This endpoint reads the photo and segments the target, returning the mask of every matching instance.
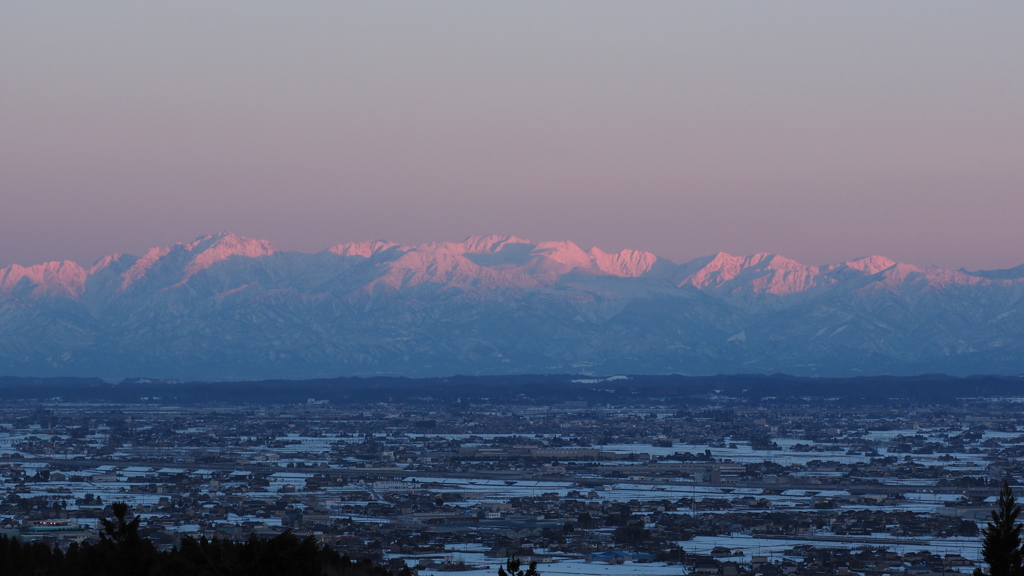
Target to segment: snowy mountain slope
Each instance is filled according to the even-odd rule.
[[[141,257],[113,254],[86,269],[70,261],[0,269],[0,374],[217,379],[378,374],[429,375],[544,372],[651,373],[781,372],[828,375],[937,372],[960,373],[1024,373],[1024,268],[986,272],[922,268],[875,256],[827,266],[808,266],[775,254],[736,256],[721,253],[679,265],[646,252],[585,250],[569,242],[533,242],[512,236],[484,236],[407,247],[384,241],[341,244],[315,254],[277,251],[269,242],[222,233],[147,252]]]

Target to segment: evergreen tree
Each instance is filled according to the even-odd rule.
[[[101,518],[100,543],[86,551],[82,573],[108,576],[134,576],[147,574],[156,561],[157,552],[150,541],[141,537],[139,531],[141,517],[136,516],[129,521],[129,508],[126,502],[115,502],[110,506],[115,519]]]
[[[102,541],[110,540],[115,545],[134,543],[139,539],[138,531],[141,519],[142,518],[137,516],[131,521],[127,521],[128,505],[124,502],[114,502],[111,507],[115,520],[104,518],[99,519],[104,530],[99,534]]]
[[[528,570],[521,570],[521,562],[516,556],[512,556],[507,559],[506,568],[498,567],[498,576],[539,576],[539,573],[537,569],[537,561],[532,561],[529,565]]]
[[[1021,525],[1016,521],[1022,510],[1016,502],[1008,482],[1004,481],[995,509],[991,512],[991,520],[986,528],[981,531],[984,536],[982,555],[989,568],[989,576],[1024,576],[1022,569],[1021,538]]]

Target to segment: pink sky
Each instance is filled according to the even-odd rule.
[[[319,251],[339,242],[379,238],[410,244],[488,233],[510,233],[535,240],[568,239],[587,247],[644,249],[680,262],[719,251],[741,254],[771,251],[814,265],[876,253],[916,264],[975,269],[1024,264],[1024,3],[927,3],[476,3],[313,3],[300,8],[280,3],[180,2],[57,4],[23,2],[0,6],[0,266],[67,258],[87,264],[110,252],[136,253],[222,230],[269,240],[284,250]]]

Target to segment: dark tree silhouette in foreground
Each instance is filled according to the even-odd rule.
[[[1008,482],[1004,481],[995,509],[991,512],[991,520],[986,528],[981,531],[984,536],[982,555],[989,567],[988,576],[1022,576],[1021,527],[1017,520],[1022,508],[1016,503]],[[976,569],[975,576],[982,573],[980,569]]]
[[[86,554],[94,569],[92,573],[116,576],[146,575],[156,562],[156,551],[152,543],[138,535],[141,517],[137,516],[130,520],[128,518],[129,508],[126,502],[115,502],[110,506],[114,516],[114,520],[101,518],[100,542]]]
[[[507,559],[506,567],[504,568],[499,566],[498,571],[498,576],[539,576],[539,572],[537,570],[537,562],[532,560],[527,570],[521,570],[521,562],[516,556],[512,556]]]
[[[0,534],[0,576],[393,576],[386,568],[366,560],[354,561],[325,545],[320,547],[313,537],[300,538],[288,531],[269,539],[252,536],[246,541],[184,537],[179,548],[158,551],[151,541],[139,534],[140,518],[130,519],[128,505],[122,502],[115,502],[111,507],[114,519],[101,519],[98,543],[71,543],[65,553],[58,547],[39,542],[24,542]],[[397,576],[408,576],[411,572],[404,566]],[[515,576],[526,576],[521,572]]]

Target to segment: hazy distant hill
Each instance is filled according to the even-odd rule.
[[[462,242],[402,246],[382,241],[339,245],[317,254],[278,252],[269,242],[220,233],[137,256],[111,254],[87,269],[69,261],[0,269],[0,374],[225,379],[387,374],[411,376],[518,373],[787,373],[804,375],[1024,373],[1024,266],[1008,270],[973,272],[917,267],[876,256],[822,267],[809,266],[772,254],[737,257],[722,253],[679,265],[645,252],[584,250],[569,242],[533,242],[509,236],[472,237]]]

